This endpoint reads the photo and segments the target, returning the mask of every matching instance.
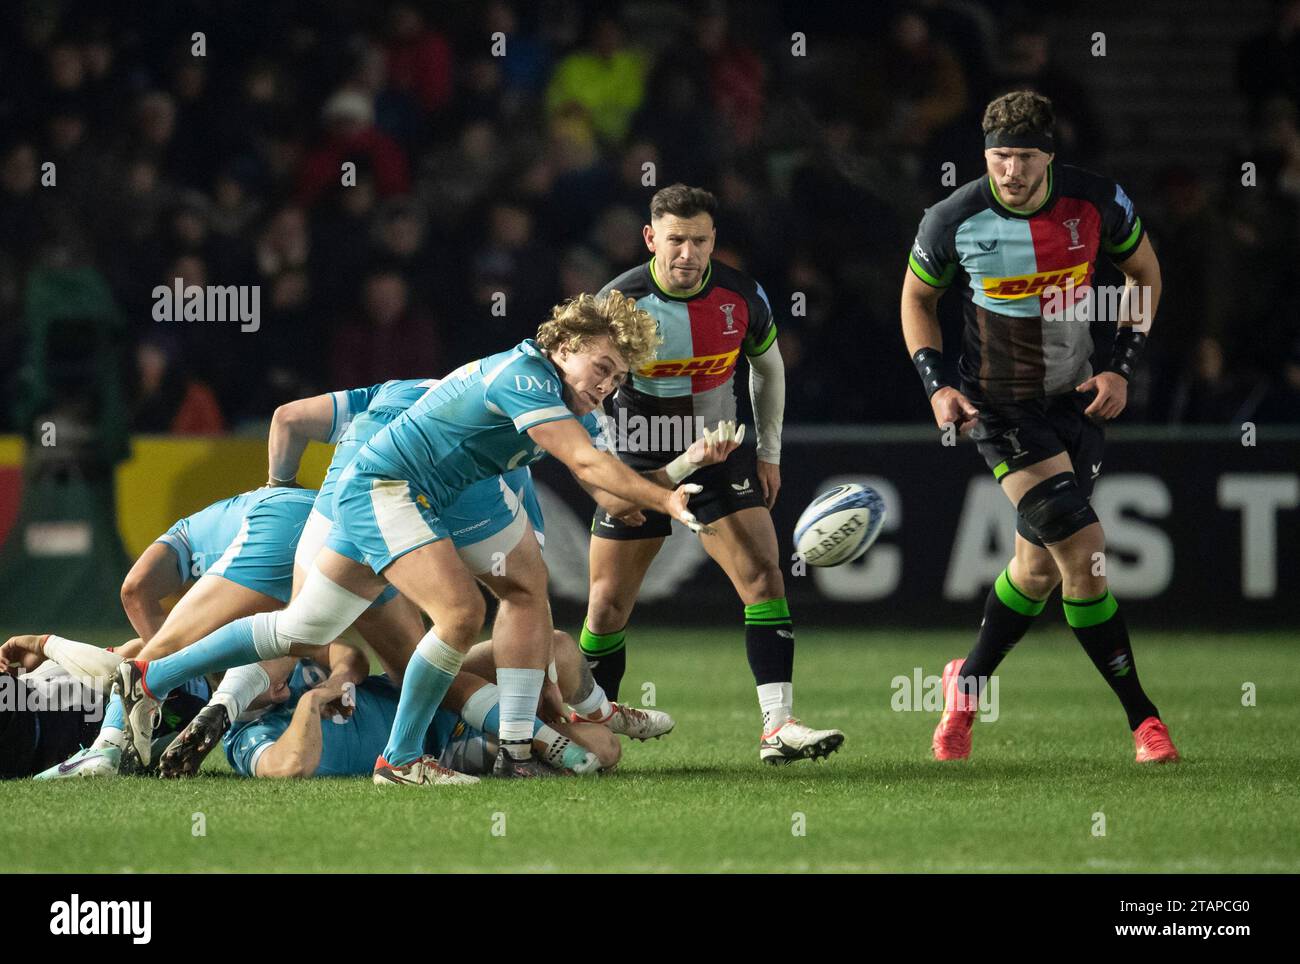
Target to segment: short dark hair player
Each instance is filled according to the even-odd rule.
[[[1158,262],[1128,195],[1114,181],[1078,168],[1054,164],[1054,117],[1049,100],[1029,91],[1016,91],[990,102],[983,117],[987,172],[926,211],[909,258],[901,305],[904,338],[930,399],[936,423],[969,433],[1018,514],[1015,556],[989,592],[978,640],[966,659],[949,661],[943,673],[945,709],[932,741],[934,756],[942,760],[967,758],[979,688],[1029,628],[1059,582],[1067,623],[1124,706],[1140,762],[1175,761],[1179,756],[1156,709],[1139,682],[1126,624],[1106,581],[1103,532],[1089,499],[1102,465],[1103,424],[1124,410],[1128,385],[1157,307],[1161,282]],[[1092,372],[1093,345],[1086,311],[1097,257],[1104,252],[1126,277],[1113,356],[1106,371]],[[944,383],[937,302],[961,271],[967,278],[959,389]]]

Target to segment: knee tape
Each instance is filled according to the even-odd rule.
[[[328,644],[337,638],[369,607],[370,601],[338,586],[313,567],[299,593],[284,611],[260,614],[254,617],[254,642],[260,658],[267,659],[288,654],[293,643],[316,646]]]
[[[1074,472],[1065,472],[1052,477],[1031,488],[1021,499],[1017,509],[1046,545],[1058,543],[1098,520],[1095,512],[1078,487]]]

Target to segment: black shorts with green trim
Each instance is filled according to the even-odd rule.
[[[981,414],[971,437],[999,483],[1006,475],[1064,452],[1070,456],[1079,489],[1086,499],[1090,497],[1102,467],[1104,443],[1103,423],[1084,414],[1092,396],[1076,392],[1042,398],[1003,402],[991,402],[964,385],[963,390]],[[1045,545],[1023,516],[1018,516],[1017,531],[1036,546]]]
[[[708,524],[745,509],[765,506],[757,471],[756,453],[754,447],[743,445],[720,464],[706,467],[695,472],[684,482],[702,485],[703,491],[690,497],[688,507],[700,523]],[[630,526],[597,507],[592,524],[592,536],[616,540],[637,540],[664,537],[671,534],[671,518],[661,513],[645,511],[646,522],[639,526]],[[645,468],[634,463],[630,466],[642,472]]]

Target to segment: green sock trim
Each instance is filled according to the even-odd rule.
[[[745,625],[787,625],[791,623],[791,618],[787,600],[782,597],[754,604],[746,605],[744,609]]]
[[[1023,615],[1032,617],[1040,614],[1046,606],[1046,600],[1036,600],[1030,597],[1017,587],[1009,576],[1009,569],[1004,569],[995,582],[994,589],[999,600],[1008,608]]]
[[[1104,623],[1114,616],[1119,607],[1109,588],[1105,593],[1092,599],[1079,599],[1063,597],[1063,606],[1068,623],[1073,628],[1086,628]]]
[[[590,631],[584,622],[579,641],[580,648],[585,655],[596,657],[607,656],[624,648],[625,644],[626,629],[606,634],[597,634]]]

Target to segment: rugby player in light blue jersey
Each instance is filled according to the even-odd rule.
[[[390,584],[418,605],[433,621],[408,665],[389,743],[375,765],[375,783],[419,785],[472,782],[424,753],[423,742],[434,713],[481,630],[486,606],[471,573],[456,553],[445,513],[469,486],[536,461],[549,452],[566,464],[583,485],[627,506],[664,512],[699,532],[700,526],[685,505],[694,487],[676,484],[697,466],[721,462],[737,445],[734,423],[701,440],[676,461],[644,478],[615,459],[595,411],[633,367],[651,358],[657,337],[652,319],[619,293],[584,295],[556,308],[536,336],[504,352],[464,365],[371,439],[338,479],[333,527],[299,594],[284,611],[239,620],[163,661],[124,661],[117,676],[125,698],[127,746],[147,754],[156,699],[192,675],[305,652],[334,639]],[[544,772],[532,758],[531,731],[552,637],[545,568],[535,540],[523,539],[510,570],[520,589],[504,628],[498,619],[501,744],[496,770],[503,775],[534,776]]]
[[[268,438],[269,480],[273,485],[293,486],[308,442],[336,443],[335,451],[298,544],[294,569],[295,593],[299,590],[333,523],[333,498],[338,478],[368,440],[438,383],[434,380],[408,380],[325,394],[281,405],[275,412]],[[471,485],[443,515],[459,555],[467,567],[502,600],[500,609],[507,612],[520,591],[512,577],[511,555],[532,526],[538,542],[543,541],[543,520],[527,466]],[[193,776],[231,724],[271,683],[263,664],[253,664],[229,670],[210,702],[166,749],[160,766],[163,777]],[[425,630],[419,611],[390,585],[341,637],[346,641],[371,643],[387,676],[399,686],[408,661]],[[661,711],[611,707],[591,680],[583,704],[606,707],[610,728],[641,740],[671,730],[674,721]]]
[[[51,635],[39,642],[39,653],[55,660],[88,684],[105,689],[123,658],[161,656],[173,653],[236,618],[281,609],[291,596],[294,551],[315,495],[315,490],[263,487],[213,504],[175,523],[142,553],[123,583],[123,606],[140,636],[112,651]],[[90,746],[74,755],[54,776],[98,776],[138,772],[149,765],[153,750],[137,759],[124,756],[123,709],[120,697],[110,697],[99,734]],[[198,672],[180,682],[205,701],[212,694]],[[164,618],[164,600],[181,592],[185,593]]]

